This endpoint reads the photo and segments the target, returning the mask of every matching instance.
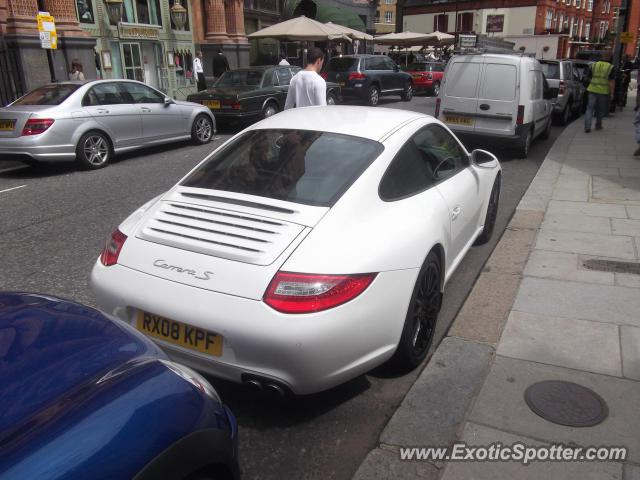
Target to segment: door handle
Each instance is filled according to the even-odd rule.
[[[451,215],[452,219],[452,220],[456,220],[460,214],[461,212],[461,208],[458,206],[456,206],[452,211]]]
[[[152,110],[146,107],[141,107],[141,111],[144,113],[148,113],[152,112]]]
[[[484,111],[488,110],[490,109],[490,105],[488,104],[480,104],[479,108]]]
[[[98,109],[97,112],[101,114],[108,114],[109,112],[109,110],[105,109]]]

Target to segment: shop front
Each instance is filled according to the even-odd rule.
[[[189,28],[189,17],[188,2],[183,0],[186,17],[183,25],[176,23],[176,19],[171,13],[171,7],[176,3],[168,0],[122,0],[121,16],[114,9],[108,9],[109,5],[118,2],[98,0],[77,0],[79,10],[92,12],[84,21],[80,15],[81,26],[97,41],[96,70],[99,78],[123,78],[137,80],[156,88],[177,99],[184,99],[187,95],[196,91],[196,85],[192,69],[193,60],[195,53],[192,34]]]

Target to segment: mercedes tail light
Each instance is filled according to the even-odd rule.
[[[362,293],[371,283],[375,279],[376,273],[349,275],[331,275],[278,272],[271,281],[266,291],[263,299],[265,303],[280,312],[292,314],[300,314],[318,312],[332,308],[352,300]]]
[[[439,116],[441,103],[441,99],[439,97],[436,99],[435,114],[435,118],[438,118]]]
[[[105,266],[111,266],[116,264],[121,250],[127,238],[127,236],[122,233],[117,228],[112,234],[101,254],[100,259],[101,263]]]
[[[21,136],[26,136],[37,135],[42,133],[49,129],[54,122],[53,119],[34,119],[28,119],[22,131]]]
[[[364,80],[366,79],[366,75],[360,72],[350,72],[348,78],[349,81],[356,80]]]
[[[524,121],[525,108],[524,105],[519,105],[518,108],[517,112],[516,125],[523,125]]]

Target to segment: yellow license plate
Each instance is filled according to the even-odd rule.
[[[221,335],[160,316],[139,310],[137,314],[136,324],[136,328],[140,331],[150,336],[196,351],[214,356],[222,356],[223,337]]]
[[[14,120],[0,120],[0,131],[12,131],[15,129],[15,125],[16,121]]]
[[[412,74],[412,77],[415,79],[420,79],[422,76],[419,74]]]
[[[203,103],[208,107],[214,109],[220,109],[221,107],[220,101],[216,100],[208,100]]]
[[[471,126],[473,125],[474,121],[473,119],[468,117],[450,116],[445,116],[445,123],[460,125]]]

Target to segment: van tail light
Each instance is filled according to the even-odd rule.
[[[111,266],[116,264],[121,250],[127,238],[127,236],[122,233],[117,228],[112,234],[101,254],[100,259],[101,263],[105,266]]]
[[[435,118],[438,118],[439,116],[441,103],[441,99],[439,97],[436,99],[435,112]]]
[[[525,108],[524,105],[519,105],[518,108],[517,112],[516,125],[523,125],[524,121]]]
[[[565,92],[565,82],[561,80],[559,83],[559,88],[558,93],[559,95],[563,95]]]
[[[27,120],[27,121],[22,131],[21,136],[26,136],[37,135],[42,133],[49,129],[54,122],[54,119],[34,119],[36,118]]]
[[[263,300],[266,304],[278,311],[291,314],[300,314],[317,312],[329,309],[345,303],[357,297],[369,286],[376,276],[375,273],[348,275],[330,275],[278,272],[271,281],[264,295]]]
[[[350,81],[355,80],[362,80],[366,79],[366,75],[360,72],[351,72],[348,77],[349,82]]]

